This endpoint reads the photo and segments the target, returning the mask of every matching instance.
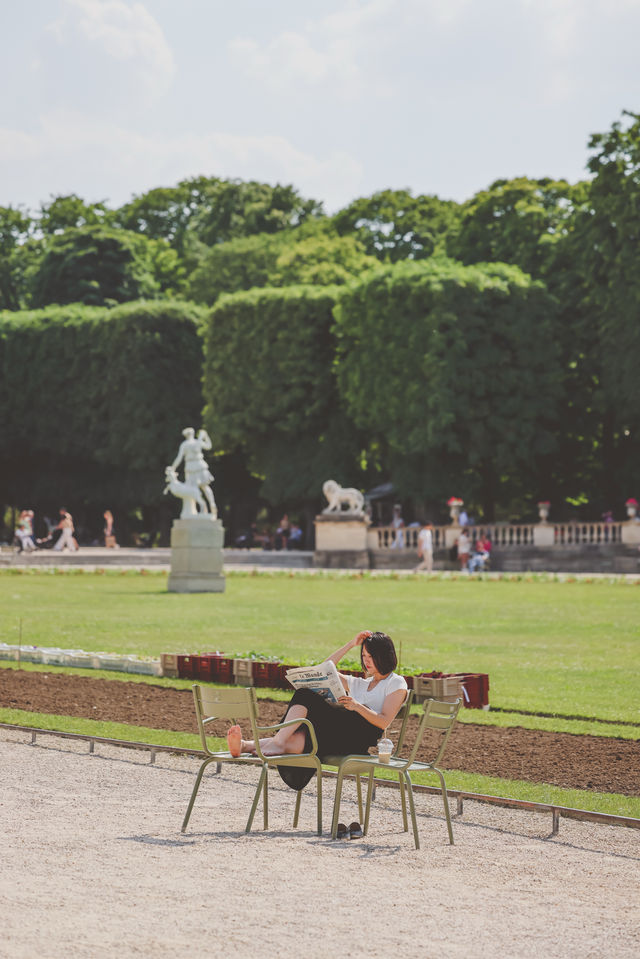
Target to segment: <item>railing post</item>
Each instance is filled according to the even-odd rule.
[[[547,523],[539,523],[533,527],[533,545],[535,546],[542,547],[553,546],[555,539],[555,528],[553,524]]]

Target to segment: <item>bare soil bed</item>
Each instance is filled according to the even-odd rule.
[[[446,757],[445,767],[498,777],[548,783],[562,787],[586,789],[640,796],[640,752],[637,742],[619,739],[515,728],[501,728],[459,723],[453,731]],[[142,683],[97,679],[57,673],[2,669],[0,673],[0,707],[140,725],[153,728],[197,733],[191,692]],[[286,709],[285,703],[260,700],[259,721],[266,725],[281,720]],[[408,745],[412,744],[418,719],[411,716],[407,740]],[[222,723],[212,730],[213,735],[224,736],[226,724]],[[421,758],[430,759],[427,745]]]

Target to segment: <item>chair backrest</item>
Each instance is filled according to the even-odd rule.
[[[255,692],[253,688],[238,687],[228,688],[222,688],[192,684],[197,721],[202,745],[205,752],[209,752],[206,737],[206,726],[217,719],[226,719],[236,721],[240,719],[249,719],[253,733],[255,731],[257,710]]]
[[[398,737],[398,742],[394,752],[398,754],[401,750],[403,746],[406,733],[407,725],[414,696],[414,691],[408,688],[406,697],[403,704],[397,714],[394,721],[400,720],[401,724]]]
[[[430,729],[439,731],[442,735],[436,757],[430,763],[437,765],[444,754],[447,744],[461,705],[462,700],[458,698],[453,702],[446,702],[430,699],[425,702],[424,712],[419,724],[415,742],[408,758],[409,765],[414,761],[426,730]]]

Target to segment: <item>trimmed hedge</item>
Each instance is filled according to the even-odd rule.
[[[175,301],[136,301],[110,309],[75,304],[19,313],[0,312],[0,501],[7,503],[80,504],[122,507],[157,504],[162,500],[164,468],[176,453],[185,425],[199,426],[202,406],[201,385],[202,343],[198,327],[203,315],[196,305]]]

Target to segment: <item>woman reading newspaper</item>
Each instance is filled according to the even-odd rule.
[[[365,678],[339,674],[345,693],[335,704],[310,689],[297,689],[292,698],[284,719],[289,720],[307,718],[312,722],[318,743],[318,754],[321,759],[325,755],[363,754],[375,744],[396,716],[406,697],[407,685],[404,677],[394,672],[397,662],[395,647],[390,637],[380,632],[363,631],[330,656],[329,660],[337,665],[349,650],[359,646]],[[298,754],[311,751],[312,745],[308,727],[293,725],[279,731],[275,736],[259,740],[263,755]],[[314,769],[302,767],[278,767],[279,774],[290,787],[297,790],[304,788],[314,774]],[[242,740],[240,726],[230,727],[227,735],[229,750],[235,757],[244,752],[255,752],[254,740]]]

